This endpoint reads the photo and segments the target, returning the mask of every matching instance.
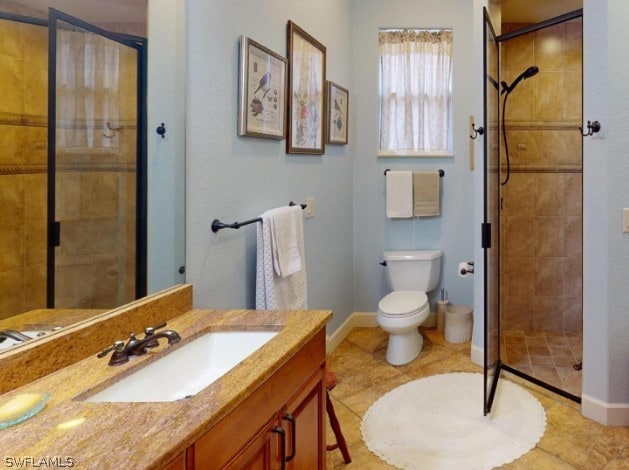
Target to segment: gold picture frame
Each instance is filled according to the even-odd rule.
[[[238,114],[238,136],[246,136],[282,140],[286,138],[286,89],[287,59],[246,36],[241,36],[239,52],[239,91]]]
[[[288,89],[288,126],[286,151],[290,154],[323,154],[325,150],[325,121],[326,47],[290,20],[287,29],[289,70]]]

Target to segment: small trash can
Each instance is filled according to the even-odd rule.
[[[463,305],[450,305],[446,307],[445,320],[445,331],[444,335],[447,342],[454,343],[463,343],[471,340],[472,332],[472,310],[470,307]]]

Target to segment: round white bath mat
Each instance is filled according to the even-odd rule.
[[[454,469],[458,470],[489,469],[515,460],[533,448],[543,435],[546,424],[546,416],[543,408],[537,399],[520,387],[505,380],[499,381],[491,414],[483,417],[483,375],[475,373],[450,373],[423,378],[403,385],[387,393],[375,402],[364,415],[361,427],[362,435],[368,449],[391,465],[404,469]]]

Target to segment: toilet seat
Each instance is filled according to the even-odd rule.
[[[423,292],[417,291],[394,291],[382,298],[378,305],[378,313],[383,316],[391,318],[402,318],[415,315],[423,310],[427,307],[428,301],[427,295]]]

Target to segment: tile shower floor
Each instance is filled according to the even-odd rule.
[[[504,330],[502,340],[502,356],[503,362],[515,369],[534,377],[576,396],[581,396],[582,371],[573,369],[573,365],[582,363],[582,335],[557,332],[509,330]]]
[[[393,468],[371,453],[365,446],[360,433],[360,426],[362,417],[371,404],[386,392],[412,380],[432,375],[451,372],[482,372],[481,368],[470,362],[470,343],[454,344],[445,342],[443,336],[434,329],[421,329],[424,339],[424,349],[417,359],[404,366],[390,366],[385,359],[387,336],[380,328],[356,328],[350,334],[328,358],[328,363],[337,375],[339,382],[331,394],[334,405],[352,457],[352,464],[344,465],[339,449],[327,452],[327,468],[332,469],[350,468],[364,470]],[[547,427],[545,433],[534,449],[517,460],[501,467],[507,469],[539,470],[572,469],[601,469],[610,470],[629,469],[629,427],[606,427],[581,416],[580,405],[510,374],[504,372],[502,377],[522,385],[539,400],[547,413]],[[327,443],[334,443],[334,436],[328,424]]]

